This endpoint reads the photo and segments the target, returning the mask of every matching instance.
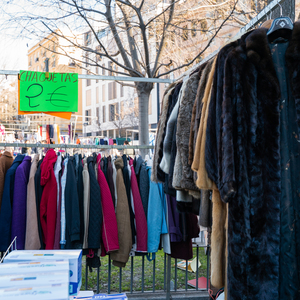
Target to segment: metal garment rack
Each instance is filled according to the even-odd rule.
[[[53,149],[57,148],[64,149],[98,149],[100,150],[111,149],[154,149],[154,145],[96,145],[90,144],[86,145],[76,144],[52,144],[30,143],[21,143],[17,142],[13,143],[9,143],[3,142],[5,143],[0,143],[0,147],[17,147],[23,148],[21,147],[28,148],[49,148]]]

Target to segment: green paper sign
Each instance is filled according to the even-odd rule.
[[[27,71],[21,70],[19,79],[20,81],[19,95],[20,103],[20,110],[24,111],[55,112],[78,112],[78,73],[47,73],[50,75],[46,79],[46,73],[44,72]]]

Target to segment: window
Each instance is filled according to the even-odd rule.
[[[85,112],[86,119],[85,117],[85,122],[89,122],[90,118],[88,117],[91,116],[91,109],[87,110]]]
[[[188,31],[187,26],[186,24],[183,28],[182,37],[183,40],[187,40],[188,38]]]
[[[86,91],[86,106],[91,106],[91,90],[90,89]]]
[[[103,68],[105,68],[105,64],[102,64],[102,68],[103,66],[102,71],[102,75],[106,75],[106,70]]]
[[[108,68],[109,70],[108,75],[111,76],[113,75],[112,68],[112,63],[110,60],[108,63]]]
[[[194,37],[195,37],[197,33],[196,29],[197,31],[197,26],[196,21],[193,21],[192,24],[191,36]]]
[[[86,79],[86,86],[90,86],[91,84],[91,79]],[[90,75],[90,72],[87,72],[87,75]]]
[[[32,56],[30,56],[29,61],[29,66],[32,66]]]
[[[124,97],[124,88],[122,84],[120,84],[120,97]]]
[[[106,122],[106,108],[104,105],[102,108],[102,121],[103,123]]]
[[[105,102],[106,100],[106,87],[104,83],[102,86],[102,102]]]
[[[105,36],[106,32],[106,30],[104,29],[100,30],[98,30],[97,35],[97,36],[99,40]]]
[[[99,107],[96,107],[96,114],[97,120],[97,124],[100,125],[100,111]]]
[[[99,87],[96,87],[96,102],[98,105],[99,101]]]
[[[116,104],[110,104],[109,107],[109,121],[116,121],[118,119],[119,111],[118,112],[119,108],[118,110],[119,106],[118,103],[114,103]]]
[[[84,35],[84,39],[85,45],[86,46],[91,44],[91,31],[88,32],[87,31]]]
[[[109,83],[108,84],[108,100],[112,100],[117,98],[116,86],[116,82],[111,82]]]
[[[99,69],[100,68],[96,67],[96,75],[99,75]],[[96,83],[100,82],[98,81],[100,80],[96,79]]]

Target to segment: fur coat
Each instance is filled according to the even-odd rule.
[[[227,298],[231,300],[240,299],[279,299],[279,270],[280,224],[281,174],[280,157],[280,133],[279,129],[280,113],[279,103],[280,95],[279,84],[274,67],[265,28],[259,28],[243,36],[238,43],[225,59],[224,77],[216,80],[222,86],[218,86],[210,102],[205,155],[206,159],[206,168],[209,176],[218,186],[222,200],[229,203],[228,220],[228,233]],[[286,64],[290,77],[292,88],[292,94],[295,101],[298,125],[298,132],[300,130],[300,24],[296,21],[286,54]],[[217,63],[216,73],[222,72]]]
[[[198,188],[203,189],[214,189],[216,188],[212,180],[208,177],[207,172],[205,168],[205,148],[206,134],[206,130],[208,115],[208,109],[211,97],[211,93],[213,78],[215,70],[215,66],[216,58],[214,60],[207,82],[204,95],[202,101],[203,105],[202,108],[201,119],[196,142],[194,158],[192,168],[197,174],[197,179],[196,184]]]
[[[185,88],[182,93],[182,97],[178,115],[177,124],[176,138],[177,150],[175,162],[173,180],[172,185],[175,189],[192,190],[198,190],[193,180],[193,175],[191,167],[188,163],[188,155],[187,157],[189,142],[189,137],[190,125],[192,114],[192,108],[194,104],[198,85],[199,81],[199,75],[196,73],[191,76],[188,80]]]
[[[169,104],[169,98],[170,98],[175,87],[175,85],[173,84],[169,86],[169,87],[165,92],[163,98],[161,109],[161,112],[159,120],[157,132],[155,142],[155,146],[153,158],[153,164],[151,176],[151,181],[156,182],[158,181],[157,176],[157,167],[160,162],[159,159],[160,144],[161,145],[163,141],[166,123]]]
[[[166,133],[163,144],[163,156],[159,166],[164,173],[169,174],[172,146],[173,136],[176,129],[176,125],[178,114],[180,104],[181,104],[183,92],[184,91],[188,81],[187,80],[183,82],[181,89],[179,93],[178,99],[171,113],[167,123],[166,129]]]

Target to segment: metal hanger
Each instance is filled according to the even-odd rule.
[[[293,24],[292,20],[288,17],[283,17],[282,14],[282,6],[279,4],[278,4],[280,8],[280,17],[275,19],[274,20],[268,32],[267,31],[267,35],[269,35],[274,32],[280,29],[284,29],[293,30]]]

